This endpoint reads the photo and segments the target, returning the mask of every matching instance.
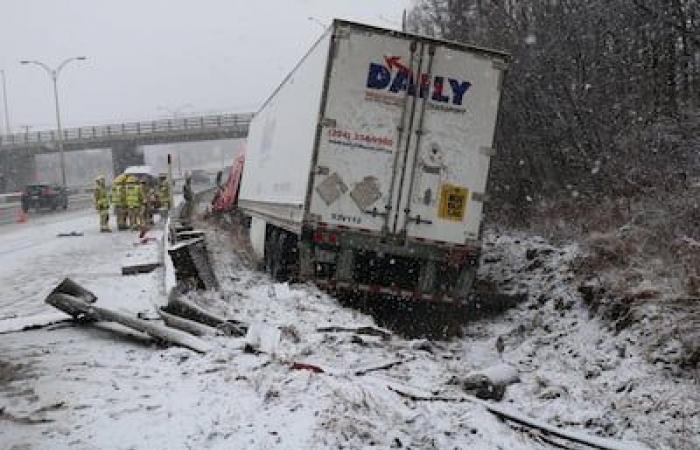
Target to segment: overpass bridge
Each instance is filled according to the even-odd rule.
[[[253,113],[242,113],[184,117],[180,118],[69,128],[63,130],[63,147],[65,152],[105,148],[111,149],[114,173],[121,173],[127,166],[144,164],[144,155],[138,148],[143,145],[246,138]],[[58,148],[57,142],[58,134],[57,130],[45,130],[15,134],[0,135],[0,171],[3,175],[8,189],[19,187],[32,181],[36,168],[34,155],[57,152]]]

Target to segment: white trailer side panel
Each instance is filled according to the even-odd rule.
[[[269,206],[275,206],[278,211],[286,211],[285,207],[295,208],[300,213],[294,217],[284,216],[283,220],[300,221],[303,216],[302,210],[306,195],[316,134],[330,43],[330,32],[327,32],[305,56],[258,112],[251,123],[247,142],[246,157],[239,199],[241,206],[253,213],[258,212],[270,216]]]

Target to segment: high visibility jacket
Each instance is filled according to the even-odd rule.
[[[141,185],[140,190],[141,193],[140,204],[144,206],[147,206],[150,200],[151,194],[151,190],[148,186],[144,184],[145,185]]]
[[[126,207],[126,187],[122,184],[113,184],[112,189],[112,202],[114,206],[119,207]]]
[[[97,210],[105,209],[109,209],[109,199],[106,187],[102,184],[98,184],[95,189],[94,193],[95,205]]]
[[[126,206],[129,208],[137,208],[141,205],[142,199],[142,195],[140,186],[138,184],[130,183],[126,185]]]
[[[167,182],[163,182],[159,187],[159,201],[160,201],[162,205],[168,205],[170,200],[170,190],[169,186]]]

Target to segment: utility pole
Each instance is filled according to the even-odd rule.
[[[50,68],[49,66],[39,61],[31,60],[23,60],[19,62],[24,65],[31,64],[37,65],[41,67],[45,70],[52,80],[54,93],[57,128],[57,137],[56,141],[60,156],[61,174],[63,188],[67,187],[65,161],[63,142],[64,137],[61,124],[58,89],[58,78],[62,69],[69,63],[73,61],[82,61],[88,59],[84,56],[80,56],[76,57],[72,57],[65,60],[55,69]]]
[[[0,69],[0,74],[2,78],[3,99],[4,103],[4,108],[5,130],[5,134],[9,135],[11,132],[9,114],[6,83],[6,77],[4,69]]]

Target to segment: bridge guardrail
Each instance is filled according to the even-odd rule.
[[[228,114],[186,117],[179,118],[105,125],[63,129],[63,140],[68,142],[78,140],[101,139],[120,136],[140,136],[179,131],[210,130],[248,126],[254,114],[244,113],[246,114]],[[4,135],[0,135],[0,147],[7,146],[32,144],[51,143],[56,142],[57,130],[42,130],[41,131]]]

